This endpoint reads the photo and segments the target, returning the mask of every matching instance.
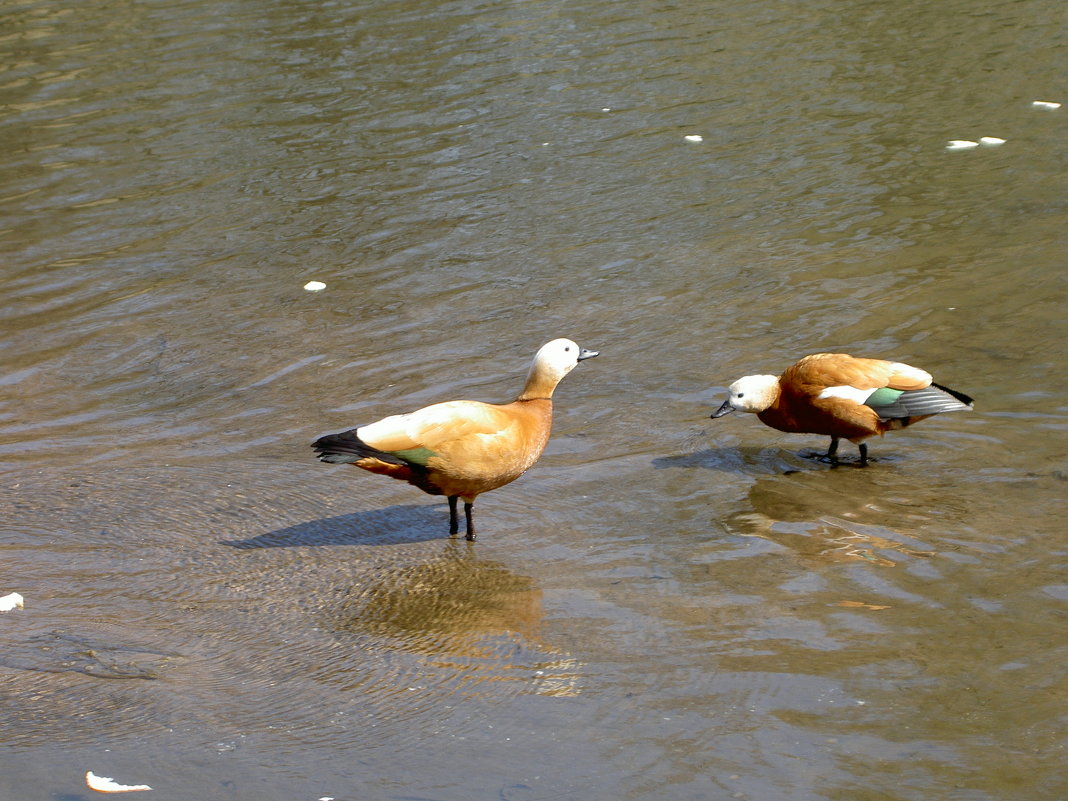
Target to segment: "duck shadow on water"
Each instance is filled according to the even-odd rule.
[[[448,539],[448,508],[441,505],[409,504],[398,505],[307,521],[240,540],[223,540],[219,543],[238,549],[312,546],[389,545]]]
[[[804,468],[810,463],[815,467],[830,467],[815,460],[802,459],[779,448],[766,448],[725,446],[723,447],[711,447],[684,453],[653,458],[652,464],[655,469],[684,468],[696,468],[731,473],[741,473],[752,472],[755,468],[763,472],[786,473],[795,472]]]
[[[655,469],[682,468],[696,468],[728,472],[751,472],[755,468],[767,472],[791,474],[807,470],[827,470],[860,468],[859,455],[839,454],[838,464],[832,464],[825,456],[826,450],[806,448],[793,452],[777,447],[747,447],[725,446],[707,448],[690,452],[654,458],[651,463]],[[869,457],[869,467],[875,463],[896,461],[896,457],[891,454],[878,457]]]

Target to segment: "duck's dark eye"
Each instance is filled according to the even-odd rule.
[[[564,350],[566,351],[564,352],[570,352],[570,347],[568,346],[566,346]]]
[[[739,398],[744,397],[744,393],[738,393],[737,396]]]

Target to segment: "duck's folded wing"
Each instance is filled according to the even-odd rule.
[[[391,416],[358,429],[358,435],[366,443],[380,450],[404,456],[423,450],[435,452],[446,443],[467,437],[495,435],[507,430],[516,424],[506,407],[474,401],[452,401],[432,405],[408,414]]]
[[[796,385],[823,388],[852,388],[856,390],[875,390],[885,387],[898,390],[920,390],[930,385],[932,377],[925,371],[903,363],[855,357],[844,354],[823,353],[811,355],[801,360],[784,375],[784,380]]]

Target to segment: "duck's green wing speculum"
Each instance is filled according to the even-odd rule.
[[[393,451],[392,454],[397,457],[408,463],[421,466],[426,467],[429,459],[437,455],[434,451],[424,447],[415,448]]]

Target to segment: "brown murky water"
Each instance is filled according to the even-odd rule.
[[[0,224],[4,333],[0,359],[0,592],[25,595],[25,609],[0,614],[0,800],[87,801],[84,771],[152,786],[155,799],[507,801],[719,799],[854,801],[1012,801],[1067,798],[1066,747],[1066,300],[1068,112],[1033,108],[1032,100],[1064,100],[1065,14],[1062,2],[825,3],[283,2],[57,3],[30,0],[5,6],[0,34]],[[479,502],[480,541],[449,541],[446,504],[399,483],[314,462],[308,444],[316,435],[445,398],[509,399],[534,349],[556,335],[602,350],[560,385],[553,442],[534,471]],[[776,433],[747,416],[708,420],[728,383],[744,373],[776,371],[806,352],[830,349],[911,361],[978,399],[975,413],[943,416],[873,443],[870,469],[831,468],[798,455],[822,440]],[[1005,144],[948,152],[946,140],[1003,137]]]

